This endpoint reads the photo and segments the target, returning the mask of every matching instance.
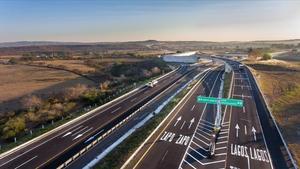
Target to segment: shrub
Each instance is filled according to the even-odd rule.
[[[14,117],[16,118],[12,118],[6,122],[3,128],[2,133],[2,138],[7,139],[14,137],[21,132],[24,131],[25,127],[25,121],[24,117]]]
[[[24,109],[32,109],[39,108],[42,104],[42,99],[34,95],[29,95],[31,96],[24,97],[21,101],[21,103]]]
[[[266,53],[262,56],[262,60],[268,60],[272,59],[272,58],[271,54],[267,53]]]

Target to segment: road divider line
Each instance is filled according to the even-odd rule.
[[[154,134],[164,123],[177,108],[181,105],[182,105],[172,118],[171,119],[167,125],[168,126],[171,121],[172,123],[172,121],[178,113],[181,108],[182,108],[184,104],[182,106],[183,101],[184,102],[186,103],[188,99],[192,96],[195,91],[195,89],[199,87],[199,85],[206,76],[211,70],[211,68],[209,68],[198,74],[200,76],[201,74],[205,74],[200,79],[181,100],[170,112],[164,119],[153,131],[147,138],[136,150],[123,165],[121,168],[122,169],[124,169],[129,163],[133,158],[141,149],[149,140]],[[153,142],[149,149],[144,154],[142,158],[138,161],[136,165],[140,162],[147,153],[152,146],[153,146],[154,142]],[[164,130],[162,130],[162,131],[155,140],[157,140],[161,134]],[[193,80],[196,80],[195,76]]]
[[[28,163],[34,159],[38,157],[39,156],[35,156],[30,159],[26,161],[20,165],[15,168],[16,169],[17,169],[23,166]]]
[[[137,91],[141,89],[145,84],[143,84],[138,87],[114,99],[90,111],[80,116],[61,125],[49,131],[22,144],[16,147],[1,154],[0,155],[0,159],[2,159],[5,157],[34,142],[36,142],[56,132],[61,130],[65,127],[69,125],[73,124],[78,121],[96,112],[105,107],[109,106],[107,109],[113,106],[112,104]],[[59,136],[61,134],[57,134],[57,135],[30,149],[17,156],[18,157],[30,151],[35,148],[40,146],[53,139]],[[159,80],[181,69],[181,67],[177,67],[177,68],[155,79],[155,80]],[[68,129],[67,130],[67,131],[77,126],[75,124],[75,126]],[[103,110],[99,111],[102,112],[103,112]],[[15,159],[16,159],[16,157],[12,158]],[[91,116],[94,117],[95,115]],[[0,166],[1,167],[3,164]]]

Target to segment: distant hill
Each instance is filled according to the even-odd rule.
[[[199,41],[161,41],[151,40],[141,41],[119,42],[97,42],[93,43],[71,42],[65,42],[43,41],[30,41],[10,42],[0,43],[0,55],[17,55],[26,53],[31,52],[47,52],[64,51],[73,53],[84,52],[103,52],[113,50],[162,50],[175,51],[180,50],[184,51],[207,50],[235,50],[237,49],[246,51],[249,48],[262,48],[273,47],[283,49],[287,49],[292,48],[296,46],[300,47],[300,39],[294,39],[290,40],[263,41],[247,41],[243,42],[237,41],[221,42]]]

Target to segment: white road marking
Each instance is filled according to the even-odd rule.
[[[184,121],[180,129],[182,129],[186,122],[187,121]]]
[[[247,135],[247,127],[248,126],[244,125],[245,135]]]
[[[75,140],[83,135],[89,131],[93,129],[93,127],[91,127],[91,128],[80,134],[76,136],[73,140]]]
[[[68,132],[63,136],[61,137],[63,138],[71,134],[72,134],[72,132]]]
[[[229,142],[227,141],[224,141],[220,142],[215,143],[217,144],[221,144]]]
[[[190,128],[194,122],[195,120],[195,118],[194,118],[190,121],[189,130]]]
[[[76,132],[71,135],[74,136],[86,129],[89,127],[87,126],[83,128]]]
[[[210,145],[197,137],[195,135],[194,138],[195,138],[203,143],[208,146]]]
[[[205,151],[207,152],[209,151],[205,149],[205,148],[193,141],[192,142],[193,144]]]
[[[180,117],[178,117],[174,125],[174,128],[176,126],[178,122],[182,119],[181,115]]]
[[[184,162],[188,164],[188,165],[194,169],[198,169],[196,168],[191,164],[184,159],[183,160]],[[180,167],[181,169],[183,168],[181,167]]]
[[[118,110],[122,108],[120,107],[117,108],[110,113],[114,113]]]
[[[239,129],[240,129],[238,124],[237,123],[235,127],[236,131],[236,136],[238,139],[239,133]]]
[[[164,155],[162,159],[162,161],[163,161],[168,152],[168,150],[167,150]]]
[[[220,147],[214,149],[216,150],[225,149],[228,147],[225,146],[224,147]]]
[[[201,134],[197,132],[196,134],[197,134],[204,138],[208,141],[210,141],[210,139]]]
[[[247,113],[245,111],[245,106],[243,106],[243,113]]]
[[[242,97],[242,98],[246,97],[247,98],[251,98],[252,100],[252,96],[244,95],[238,95],[234,94],[233,96],[238,97]]]
[[[137,98],[138,97],[131,99],[130,103],[131,102],[132,102],[136,100]]]
[[[228,154],[226,153],[218,153],[220,154],[215,154],[215,156],[223,156]]]
[[[194,104],[191,109],[192,112],[195,107],[195,104]]]
[[[35,156],[30,159],[26,161],[20,165],[15,168],[16,169],[17,169],[28,163],[34,159],[38,157],[39,156]]]
[[[196,129],[208,135],[209,136],[211,136],[211,133],[205,132],[204,130]],[[205,129],[205,128],[204,127],[204,129]]]
[[[206,158],[208,157],[202,154],[196,150],[194,148],[190,147],[192,150],[204,158]]]
[[[252,129],[253,135],[254,137],[255,142],[256,140],[256,130],[253,126]]]

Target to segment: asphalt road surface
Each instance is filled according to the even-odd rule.
[[[108,130],[131,113],[160,93],[165,91],[167,87],[179,80],[183,76],[187,75],[194,71],[194,68],[183,66],[178,70],[159,80],[158,84],[154,88],[147,87],[143,87],[120,100],[109,105],[88,116],[86,116],[79,121],[66,126],[58,131],[54,132],[39,140],[29,144],[5,156],[1,156],[0,161],[0,168],[51,168],[58,165],[83,146],[85,141],[92,136],[103,133]]]
[[[290,160],[279,134],[274,125],[269,113],[266,109],[265,103],[259,92],[257,85],[253,77],[247,68],[239,69],[238,62],[229,62],[234,66],[233,80],[230,97],[236,99],[240,99],[244,101],[244,107],[222,106],[223,113],[222,126],[216,141],[214,155],[210,156],[209,149],[214,128],[214,123],[216,112],[216,105],[202,104],[196,102],[196,97],[200,95],[204,96],[217,97],[220,86],[222,70],[216,70],[211,73],[192,91],[188,95],[184,100],[149,138],[145,144],[139,150],[127,164],[124,168],[132,169],[162,169],[166,168],[171,169],[194,169],[199,168],[218,169],[222,168],[237,169],[262,169],[275,168],[282,169],[293,168]]]
[[[200,104],[196,102],[196,97],[199,95],[217,97],[221,81],[221,76],[224,70],[216,70],[206,76],[203,82],[198,84],[187,96],[183,101],[168,118],[144,145],[132,161],[126,168],[145,168],[149,169],[178,168],[184,156],[188,146],[188,150],[199,149],[197,148],[202,141],[201,139],[209,138],[211,131],[211,125],[214,121],[216,107],[213,105]],[[196,144],[189,145],[192,141]],[[207,143],[204,140],[203,143]]]

